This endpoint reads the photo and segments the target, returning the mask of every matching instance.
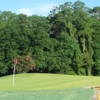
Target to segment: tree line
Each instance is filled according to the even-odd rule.
[[[17,14],[13,13],[10,11],[6,11],[0,12],[0,75],[7,75],[12,73],[13,69],[13,59],[17,57],[19,61],[20,59],[20,64],[19,64],[15,67],[20,69],[20,72],[23,72],[22,67],[23,67],[28,70],[25,72],[39,72],[52,73],[56,73],[84,75],[100,75],[100,7],[96,7],[92,8],[86,7],[84,2],[80,1],[77,1],[73,3],[71,2],[67,2],[62,5],[56,6],[49,12],[48,16],[42,16],[34,15],[28,16],[24,14]],[[31,58],[31,61],[27,62],[25,57],[27,57]],[[28,63],[32,63],[34,67],[30,68]],[[32,59],[34,61],[34,65],[32,61]],[[24,64],[23,62],[24,59]]]

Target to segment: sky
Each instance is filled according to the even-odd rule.
[[[0,0],[0,11],[12,11],[10,12],[18,14],[22,13],[25,14],[29,16],[36,14],[42,16],[47,16],[49,12],[53,9],[54,6],[58,6],[62,4],[63,4],[68,1],[73,3],[77,1],[78,0]],[[86,6],[92,8],[96,6],[100,6],[100,0],[80,0],[85,3]]]

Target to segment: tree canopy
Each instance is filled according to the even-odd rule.
[[[6,11],[0,12],[0,74],[3,75],[11,74],[13,71],[12,67],[14,62],[13,61],[14,57],[19,59],[19,63],[16,67],[18,73],[21,72],[35,72],[56,73],[70,74],[85,75],[100,75],[100,38],[100,7],[95,6],[97,7],[92,8],[86,7],[84,2],[80,1],[77,1],[73,3],[71,2],[66,2],[62,5],[57,6],[59,7],[54,7],[50,12],[48,16],[40,16],[36,15],[28,16],[24,14],[17,14],[13,13],[10,11]],[[26,60],[28,55],[29,55],[30,59]]]

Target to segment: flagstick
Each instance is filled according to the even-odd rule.
[[[12,84],[14,87],[14,83],[15,75],[15,68],[16,64],[14,62],[14,66],[13,75],[13,84]]]

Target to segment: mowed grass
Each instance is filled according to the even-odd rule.
[[[97,86],[100,84],[100,77],[86,76],[75,76],[71,75],[55,74],[43,74],[35,73],[33,74],[16,74],[15,77],[15,86],[12,86],[12,80],[13,76],[12,75],[6,76],[0,78],[0,100],[91,100],[93,96],[94,92],[94,90],[86,87]]]
[[[83,89],[78,88],[74,89],[76,88],[72,89],[68,89],[58,90],[42,90],[32,91],[34,90],[30,91],[32,90],[28,91],[6,91],[0,92],[0,100],[92,100],[93,95],[93,91],[91,91],[90,89],[82,88]]]
[[[8,76],[1,77],[0,80],[0,91],[18,90],[43,90],[58,89],[74,88],[80,88],[87,87],[96,86],[100,85],[100,77],[88,76],[83,76],[69,75],[53,74],[39,74],[33,73],[35,74],[16,74],[15,77],[15,85],[13,88],[12,83],[12,77],[13,77],[12,75]]]

